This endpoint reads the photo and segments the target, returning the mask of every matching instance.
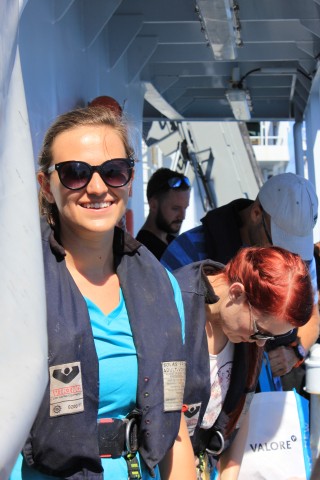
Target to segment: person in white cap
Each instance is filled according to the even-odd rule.
[[[273,245],[282,247],[301,256],[308,264],[315,292],[313,315],[308,323],[294,332],[292,338],[288,337],[286,345],[273,343],[272,347],[268,346],[271,367],[274,376],[280,376],[284,389],[290,389],[294,386],[302,394],[304,372],[299,367],[303,362],[310,348],[317,340],[319,336],[319,317],[316,269],[313,254],[313,229],[317,220],[318,212],[318,199],[314,188],[311,182],[301,176],[291,173],[284,173],[272,177],[262,186],[255,201],[241,198],[207,213],[205,217],[201,219],[202,225],[181,234],[169,245],[161,258],[161,262],[170,270],[174,270],[182,266],[199,260],[210,259],[226,264],[237,252],[243,246],[266,246]],[[288,372],[293,372],[287,377]]]
[[[292,173],[286,173],[271,177],[261,188],[258,195],[259,202],[263,209],[270,217],[270,231],[273,244],[285,248],[294,253],[298,253],[303,259],[308,261],[313,258],[314,243],[313,240],[313,229],[316,223],[318,214],[318,201],[316,193],[311,182],[300,176]]]
[[[315,272],[313,231],[318,215],[318,199],[312,183],[301,176],[289,173],[272,176],[262,187],[258,195],[258,200],[263,210],[262,215],[265,219],[267,231],[269,227],[272,244],[283,247],[294,253],[298,253],[311,267],[311,271]],[[299,368],[303,363],[310,347],[317,339],[313,333],[320,335],[316,327],[319,322],[318,308],[317,285],[314,280],[315,299],[314,314],[311,323],[298,331],[296,337],[286,344],[279,342],[269,342],[266,347],[273,373],[281,376],[282,387],[286,390],[296,388],[300,393],[304,394],[303,390],[305,373],[304,368]],[[287,376],[283,373],[287,369]],[[312,276],[316,278],[316,273]]]

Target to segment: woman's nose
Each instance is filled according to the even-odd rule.
[[[94,172],[91,179],[86,188],[88,194],[100,194],[105,192],[109,189],[105,183],[98,172]]]

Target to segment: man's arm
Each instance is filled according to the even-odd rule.
[[[270,364],[272,370],[273,376],[282,376],[290,372],[299,359],[296,355],[292,347],[288,346],[281,346],[268,352]],[[307,353],[311,347],[318,339],[320,330],[320,319],[318,307],[318,304],[314,304],[312,315],[308,323],[298,329],[297,336],[300,340],[301,345],[302,345]]]
[[[320,331],[320,320],[318,304],[314,304],[312,316],[307,324],[303,326],[298,329],[298,336],[300,339],[302,345],[306,351],[309,351],[312,345],[316,342],[319,337]]]
[[[208,258],[205,254],[205,244],[203,228],[202,226],[198,226],[181,234],[169,244],[161,258],[161,262],[169,271],[173,271],[185,265]]]
[[[309,270],[312,283],[314,291],[314,306],[312,316],[308,323],[302,327],[298,328],[298,336],[304,349],[308,352],[312,345],[316,342],[319,337],[320,333],[320,321],[318,301],[319,299],[316,265],[314,257],[309,266]]]
[[[309,271],[314,291],[314,303],[312,315],[308,323],[297,329],[297,336],[302,346],[307,354],[313,344],[318,340],[320,332],[320,320],[318,303],[318,299],[317,276],[315,259],[313,258],[309,266]],[[272,370],[273,376],[282,376],[290,372],[299,360],[293,348],[289,346],[281,346],[269,352],[268,353],[270,364]]]

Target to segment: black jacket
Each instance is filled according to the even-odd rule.
[[[240,234],[241,222],[239,212],[252,204],[253,200],[243,199],[237,199],[225,205],[210,211],[201,220],[204,231],[207,258],[226,264],[230,259],[234,257],[238,250],[243,246]]]

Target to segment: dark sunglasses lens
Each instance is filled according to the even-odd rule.
[[[61,183],[67,188],[75,190],[80,189],[87,185],[89,181],[91,176],[91,172],[89,166],[84,163],[80,162],[74,162],[70,161],[61,166],[58,172]]]
[[[191,187],[191,185],[190,181],[188,177],[184,177],[184,179],[183,179],[185,184],[189,187]]]
[[[186,177],[173,177],[168,180],[168,185],[172,188],[179,188],[183,182],[188,188],[191,185],[189,179]]]
[[[103,179],[106,184],[112,187],[119,187],[123,186],[127,184],[131,177],[132,169],[126,160],[118,159],[120,160],[113,160],[107,161],[103,164],[102,164],[100,169],[100,173]]]
[[[178,188],[180,187],[182,182],[181,178],[175,177],[173,177],[168,180],[168,185],[172,188]]]
[[[274,338],[273,336],[264,334],[257,333],[252,335],[249,337],[253,340],[274,340]]]

